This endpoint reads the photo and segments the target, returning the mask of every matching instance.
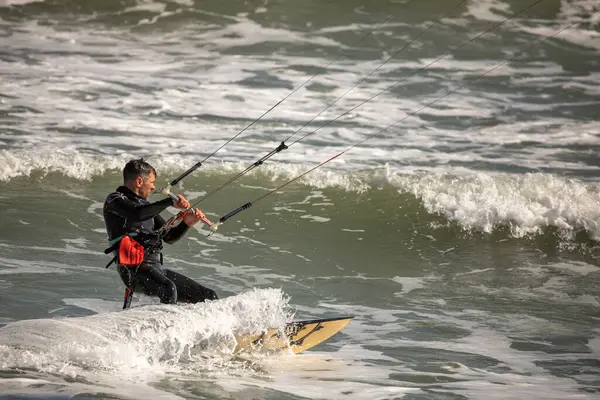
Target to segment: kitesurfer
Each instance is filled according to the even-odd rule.
[[[157,176],[156,169],[142,159],[128,161],[123,170],[123,184],[107,196],[102,210],[109,240],[113,251],[117,254],[115,258],[119,275],[128,289],[133,291],[135,287],[141,287],[146,295],[159,297],[161,303],[172,304],[179,302],[194,303],[217,299],[217,295],[214,291],[183,275],[172,270],[163,268],[162,242],[173,244],[186,234],[189,228],[205,217],[199,209],[188,210],[191,204],[181,195],[177,195],[177,200],[166,198],[152,203],[147,200],[155,188],[154,182]],[[163,234],[159,231],[166,221],[159,214],[171,205],[179,209],[187,210],[180,223]]]

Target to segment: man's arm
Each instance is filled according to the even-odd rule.
[[[169,244],[172,244],[176,242],[180,239],[186,234],[190,227],[185,223],[181,222],[178,225],[172,228],[167,232],[163,238],[163,241]],[[159,229],[167,222],[160,215],[154,216],[155,229]]]
[[[116,195],[106,200],[106,205],[107,211],[117,215],[128,220],[128,222],[138,222],[155,217],[167,208],[173,205],[173,201],[169,198],[164,199],[156,202],[145,204],[137,204],[123,195]]]

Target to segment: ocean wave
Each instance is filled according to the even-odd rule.
[[[500,227],[509,227],[512,236],[519,237],[542,233],[546,228],[553,227],[557,229],[563,234],[572,235],[580,231],[586,231],[596,240],[600,240],[600,185],[547,174],[526,174],[522,175],[471,173],[461,176],[444,173],[432,174],[396,175],[391,178],[391,182],[402,192],[412,194],[420,200],[429,213],[441,215],[450,221],[454,221],[465,229],[471,229],[489,233]]]
[[[107,171],[122,168],[128,156],[88,156],[76,151],[60,150],[49,151],[43,150],[40,151],[0,150],[0,181],[9,181],[12,179],[20,177],[30,177],[35,174],[45,175],[51,173],[57,173],[67,177],[82,180],[88,180],[95,176],[102,175]]]
[[[457,224],[464,229],[488,233],[508,227],[512,236],[517,237],[543,233],[546,228],[554,228],[568,236],[585,230],[594,240],[600,240],[600,186],[596,182],[542,173],[519,174],[484,172],[439,167],[434,169],[414,171],[387,166],[358,170],[341,169],[345,164],[322,167],[309,172],[317,164],[275,162],[270,160],[239,181],[271,190],[302,175],[295,184],[308,189],[328,189],[360,194],[384,190],[389,201],[383,207],[392,213],[400,202],[416,202],[414,207],[424,207],[427,212]],[[33,155],[2,150],[0,154],[0,181],[9,182],[17,178],[37,182],[42,177],[56,175],[79,181],[90,181],[96,177],[120,175],[121,168],[132,155],[124,154],[117,156],[96,155],[91,156],[65,151]],[[217,187],[246,168],[250,163],[209,161],[186,180],[186,186]],[[159,172],[158,181],[174,178],[199,160],[189,156],[160,155],[146,158]],[[58,185],[69,185],[62,179],[58,179]],[[289,190],[293,186],[287,186],[283,190]]]

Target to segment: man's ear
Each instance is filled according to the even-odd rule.
[[[142,177],[138,176],[137,178],[136,176],[135,183],[137,187],[138,187],[142,186],[143,182],[144,182]]]

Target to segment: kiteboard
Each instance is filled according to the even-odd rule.
[[[270,329],[265,332],[245,334],[236,336],[237,344],[234,353],[254,352],[257,351],[271,353],[289,351],[298,354],[315,346],[325,341],[343,329],[349,324],[353,317],[339,317],[332,318],[298,321],[289,323],[281,329]]]

